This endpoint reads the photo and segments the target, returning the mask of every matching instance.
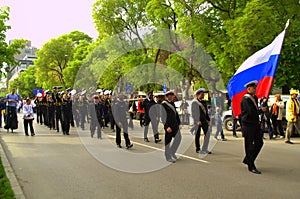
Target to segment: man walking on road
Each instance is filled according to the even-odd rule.
[[[205,101],[204,100],[204,91],[206,91],[202,88],[198,89],[195,94],[195,98],[192,103],[192,115],[194,122],[195,130],[196,132],[195,139],[196,153],[207,154],[211,154],[211,153],[208,149],[210,134],[209,128],[210,122],[210,118],[208,113],[208,109]],[[201,151],[200,144],[200,139],[201,127],[204,133],[204,142],[202,146],[202,150]]]
[[[123,135],[125,140],[126,148],[127,149],[129,149],[133,147],[133,144],[131,144],[128,133],[128,124],[126,116],[126,114],[128,111],[128,106],[124,101],[124,97],[126,97],[122,94],[119,94],[118,98],[114,103],[112,106],[113,115],[116,123],[116,143],[118,148],[122,148],[121,143],[121,129],[123,129]]]
[[[243,163],[248,165],[248,170],[253,173],[258,174],[262,174],[255,166],[254,162],[258,155],[263,145],[262,133],[261,131],[259,118],[260,112],[258,108],[258,101],[256,95],[256,87],[257,81],[251,81],[244,86],[247,88],[247,94],[245,94],[242,100],[241,105],[241,111],[242,111],[241,115],[242,131],[244,139],[244,143],[245,151],[246,155],[243,161]]]
[[[157,143],[161,141],[161,139],[159,139],[158,128],[158,123],[156,118],[157,118],[159,113],[158,108],[156,105],[156,103],[153,99],[153,93],[151,92],[147,92],[148,98],[144,100],[143,105],[143,107],[145,111],[144,132],[144,140],[145,142],[149,142],[149,140],[147,136],[148,134],[148,130],[150,122],[151,122],[152,127],[155,141],[155,143]]]
[[[175,154],[178,148],[181,141],[181,135],[179,125],[180,125],[180,121],[178,113],[177,113],[175,105],[173,101],[175,96],[173,91],[170,91],[166,93],[166,95],[167,99],[161,103],[164,108],[165,112],[163,110],[162,113],[162,120],[164,124],[165,136],[165,157],[168,162],[172,162],[175,163],[177,159],[176,155]],[[173,142],[171,145],[172,138],[174,138]]]

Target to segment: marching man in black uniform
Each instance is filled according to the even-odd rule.
[[[248,165],[248,170],[253,173],[258,174],[262,174],[255,166],[254,162],[258,155],[263,145],[262,133],[261,131],[259,118],[260,112],[258,108],[258,101],[256,95],[256,85],[257,81],[251,81],[244,86],[247,88],[247,94],[245,94],[242,100],[241,105],[241,115],[242,131],[244,139],[245,151],[246,155],[243,161],[243,163]]]
[[[70,94],[65,94],[67,93],[63,94],[62,103],[62,125],[64,126],[63,129],[63,134],[69,135],[70,128],[71,124],[72,116],[72,102],[69,96],[68,95]]]
[[[59,92],[58,93],[58,88],[57,90],[55,86],[56,91],[55,95],[53,91],[52,96],[52,97],[54,101],[55,116],[55,120],[56,124],[55,123],[56,129],[56,131],[59,132],[59,123],[61,123],[61,127],[63,132],[65,132],[65,131],[62,120],[62,101],[61,94],[63,93]]]
[[[133,147],[133,144],[131,144],[128,134],[128,124],[126,116],[126,114],[128,111],[128,104],[127,104],[122,100],[124,100],[124,96],[123,94],[119,94],[119,96],[112,106],[113,115],[116,123],[116,143],[118,148],[122,148],[121,143],[121,127],[123,130],[123,135],[125,140],[126,148],[128,149]]]
[[[204,93],[205,89],[201,88],[195,92],[195,98],[192,103],[192,117],[193,117],[196,134],[195,135],[195,141],[196,153],[207,154],[211,154],[211,153],[208,149],[209,142],[210,132],[209,132],[210,118],[208,114],[208,110],[206,102],[204,100]],[[201,129],[203,130],[204,134],[204,141],[201,149],[200,145],[200,141]]]
[[[151,122],[152,127],[155,141],[155,143],[157,143],[161,141],[161,139],[159,139],[158,127],[158,123],[157,118],[159,114],[159,111],[157,103],[153,100],[153,92],[147,92],[148,98],[143,101],[142,105],[145,111],[144,130],[144,140],[145,142],[149,142],[149,140],[147,136],[148,134],[148,130],[150,122]]]
[[[41,119],[40,121],[41,117],[41,102],[42,104],[41,99],[42,95],[41,93],[37,93],[36,98],[34,102],[36,105],[36,115],[38,125],[40,122],[42,123]]]
[[[164,109],[162,109],[161,118],[164,124],[165,136],[165,157],[168,162],[176,163],[177,158],[175,154],[178,148],[181,141],[181,135],[179,125],[180,127],[180,121],[178,113],[177,113],[175,105],[173,101],[175,96],[174,92],[169,90],[166,94],[166,100],[162,102],[162,107],[163,105]],[[172,138],[174,138],[173,142],[171,145]]]
[[[90,128],[91,138],[93,138],[96,129],[97,127],[97,137],[98,139],[102,139],[101,124],[101,122],[103,114],[103,106],[99,99],[99,97],[98,95],[94,95],[93,97],[94,103],[91,103],[89,108],[89,112]]]

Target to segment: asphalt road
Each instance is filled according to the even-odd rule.
[[[188,126],[182,129],[183,138],[182,142],[185,147],[180,148],[179,160],[175,163],[167,163],[163,157],[163,143],[155,144],[150,136],[150,143],[145,143],[142,138],[142,129],[137,127],[129,133],[134,145],[132,149],[117,149],[114,143],[114,134],[107,129],[104,130],[103,139],[90,138],[88,130],[77,132],[76,128],[71,128],[71,135],[66,136],[35,123],[36,136],[24,137],[22,120],[20,120],[19,129],[12,134],[1,129],[1,135],[4,148],[26,197],[30,199],[35,199],[106,198],[227,198],[300,198],[300,138],[294,138],[295,145],[285,144],[283,140],[266,140],[262,150],[256,162],[257,168],[262,171],[261,175],[254,174],[247,171],[247,167],[241,163],[244,155],[242,136],[233,139],[231,132],[225,132],[228,141],[212,141],[212,154],[200,158],[194,149],[193,138],[188,132]],[[148,135],[152,135],[151,128]]]

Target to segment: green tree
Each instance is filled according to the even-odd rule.
[[[34,62],[37,68],[36,79],[37,85],[43,88],[50,88],[55,85],[61,85],[65,87],[72,85],[76,74],[80,66],[80,62],[87,53],[83,51],[87,49],[88,43],[93,40],[87,35],[78,31],[74,31],[69,34],[66,34],[52,39],[43,45],[41,50],[37,51],[37,60]]]
[[[10,82],[9,87],[12,88],[17,88],[19,92],[20,96],[25,97],[23,98],[29,97],[33,97],[33,90],[37,88],[37,87],[34,76],[36,72],[36,67],[34,66],[29,66],[27,69],[20,73],[18,77]]]
[[[17,63],[14,57],[14,55],[18,54],[21,52],[17,49],[23,48],[25,43],[27,41],[23,39],[13,40],[9,45],[6,41],[6,35],[5,33],[11,28],[10,26],[6,24],[9,19],[9,11],[10,13],[9,7],[1,7],[0,5],[0,68],[4,70],[0,70],[0,78],[1,78],[3,74],[10,72],[8,67],[3,68],[3,66],[7,66],[4,64],[11,65],[16,65]]]

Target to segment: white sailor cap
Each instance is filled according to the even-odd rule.
[[[102,89],[97,89],[96,91],[97,93],[101,93],[102,91]]]
[[[77,91],[73,89],[70,93],[72,94],[70,95],[75,95]]]
[[[167,91],[165,95],[167,96],[170,95],[175,95],[174,91],[172,90],[168,91]]]
[[[104,95],[109,95],[110,93],[110,91],[109,90],[105,90],[104,93]]]
[[[81,91],[80,95],[85,95],[87,91],[85,89]]]
[[[99,96],[97,95],[93,95],[93,99],[99,99]]]
[[[197,95],[205,92],[205,89],[203,88],[198,89],[197,91],[195,91],[194,95]]]
[[[258,81],[257,80],[253,80],[249,82],[244,85],[244,87],[249,88],[247,87],[257,86]]]

